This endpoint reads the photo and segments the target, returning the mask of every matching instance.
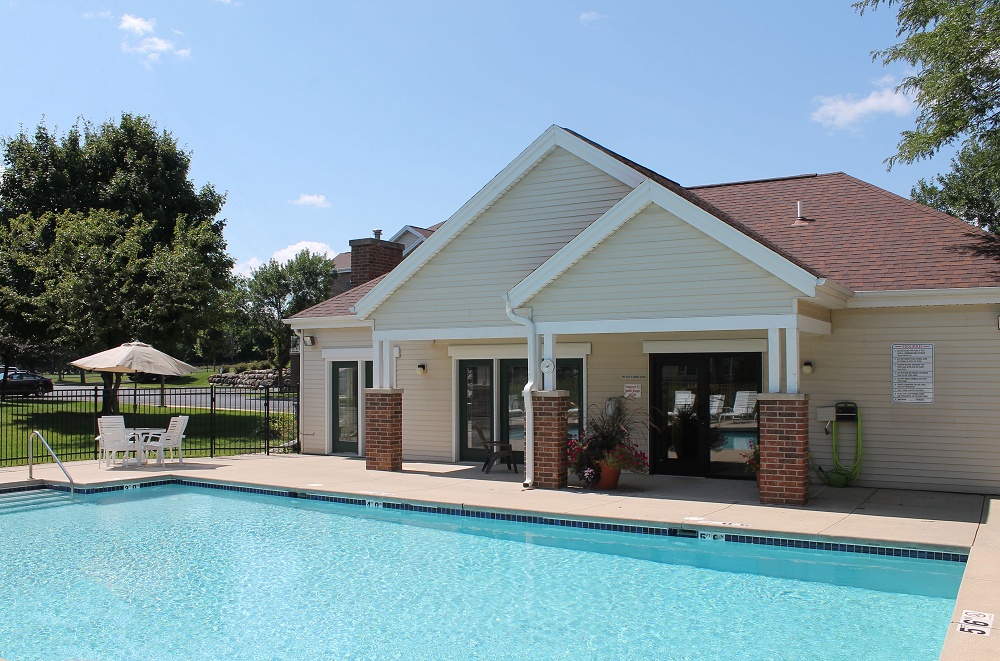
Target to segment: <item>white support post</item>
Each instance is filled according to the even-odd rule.
[[[785,359],[786,377],[786,392],[790,394],[797,394],[799,390],[799,332],[798,328],[790,328],[785,330],[785,343],[786,355]]]
[[[543,341],[542,360],[550,360],[555,364],[555,335],[551,334],[543,334]],[[543,390],[552,391],[556,389],[556,374],[554,370],[553,372],[547,374],[543,373]]]
[[[383,379],[383,347],[385,342],[381,340],[375,340],[373,344],[373,350],[372,354],[373,360],[373,388],[385,388],[385,382]]]
[[[777,328],[770,328],[768,332],[768,393],[780,393],[781,361],[781,355],[782,351],[781,342],[781,330]]]
[[[382,388],[390,388],[394,387],[392,380],[392,366],[393,362],[392,353],[392,344],[389,340],[381,342],[382,362]]]

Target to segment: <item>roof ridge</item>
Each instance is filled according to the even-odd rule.
[[[836,173],[827,173],[822,175],[815,173],[807,173],[796,175],[737,181],[733,182],[725,182],[719,183],[688,186],[685,188],[692,189],[715,188],[720,187],[773,182],[809,178],[816,178],[820,176],[827,176],[830,174],[844,174],[841,172]]]

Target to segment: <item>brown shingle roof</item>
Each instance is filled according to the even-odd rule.
[[[386,276],[383,275],[309,308],[294,315],[290,318],[304,318],[325,317],[344,316],[351,315],[350,307],[355,304]]]
[[[791,254],[837,282],[856,291],[875,290],[957,288],[1000,285],[1000,263],[997,237],[955,218],[842,173],[823,174],[690,188],[693,192],[763,236],[787,254]],[[796,205],[801,200],[806,223],[795,225]]]

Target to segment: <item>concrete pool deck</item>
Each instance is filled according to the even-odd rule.
[[[333,456],[289,455],[189,458],[182,464],[105,469],[92,460],[66,464],[78,487],[97,487],[111,484],[172,477],[320,493],[324,492],[479,508],[542,513],[580,519],[618,520],[667,526],[717,530],[740,534],[758,533],[809,539],[852,540],[880,545],[969,552],[969,558],[941,659],[1000,659],[1000,630],[990,636],[957,632],[962,609],[1000,613],[1000,496],[850,487],[837,489],[815,485],[807,507],[760,506],[755,482],[623,474],[619,490],[601,493],[572,486],[564,490],[523,490],[522,476],[499,465],[488,475],[481,472],[478,465],[404,462],[402,472],[366,471],[364,459]],[[0,468],[0,489],[27,484],[27,466]],[[53,463],[34,466],[35,483],[67,484],[65,477]],[[887,617],[906,617],[902,614],[883,614]]]

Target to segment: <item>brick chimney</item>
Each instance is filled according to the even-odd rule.
[[[385,241],[381,239],[382,230],[374,230],[374,238],[350,240],[351,254],[351,287],[359,286],[394,269],[402,260],[405,246],[400,243]]]

